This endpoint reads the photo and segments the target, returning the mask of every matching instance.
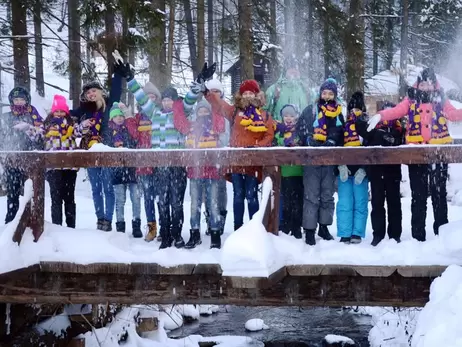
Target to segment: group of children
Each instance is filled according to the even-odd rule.
[[[396,146],[406,143],[433,143],[442,144],[451,142],[445,120],[462,120],[462,110],[455,110],[445,98],[434,73],[429,69],[424,70],[406,98],[397,106],[387,103],[377,116],[367,116],[362,92],[354,93],[344,112],[338,98],[336,80],[328,79],[321,85],[317,102],[300,111],[298,105],[286,104],[278,109],[277,122],[264,108],[266,101],[256,80],[247,80],[242,83],[232,105],[224,100],[223,87],[206,66],[182,100],[174,88],[166,88],[162,93],[150,82],[143,87],[137,82],[129,65],[116,62],[109,96],[98,82],[87,83],[82,89],[80,108],[70,111],[64,96],[56,95],[49,115],[43,120],[30,102],[30,94],[24,88],[14,88],[10,94],[11,112],[1,121],[9,124],[0,127],[11,151],[37,149],[68,151],[78,148],[88,149],[98,142],[114,147],[175,149],[182,148],[202,149],[226,146],[244,148],[279,146],[304,146],[315,147]],[[206,234],[211,236],[211,248],[220,248],[227,213],[226,179],[233,184],[234,230],[243,226],[246,199],[250,219],[259,208],[258,187],[262,178],[262,167],[218,167],[205,164],[196,167],[88,168],[97,220],[97,229],[111,232],[114,208],[116,213],[116,230],[124,233],[126,229],[124,211],[127,189],[132,203],[132,230],[134,238],[144,237],[141,228],[141,193],[143,197],[148,229],[144,240],[151,241],[157,238],[155,203],[157,197],[160,228],[159,232],[160,248],[194,248],[201,243],[201,204],[205,201],[207,220]],[[365,236],[368,215],[369,187],[371,183],[373,246],[378,245],[388,231],[388,237],[400,242],[402,223],[400,193],[401,165],[360,166],[352,165],[329,166],[282,166],[282,212],[280,230],[301,240],[303,230],[307,245],[315,245],[316,230],[322,239],[333,240],[328,228],[332,224],[335,209],[334,194],[338,188],[337,219],[337,233],[341,243],[360,243]],[[409,165],[412,196],[412,234],[415,239],[425,242],[425,222],[427,190],[431,188],[435,219],[434,231],[437,235],[440,226],[448,222],[446,195],[447,164],[431,165]],[[62,205],[67,226],[74,229],[76,221],[75,187],[77,168],[59,168],[47,172],[52,204],[52,223],[62,224]],[[13,219],[18,209],[20,188],[26,174],[18,168],[6,167],[8,199],[7,223]],[[186,244],[181,235],[184,221],[183,204],[188,178],[191,198],[190,239]],[[139,110],[135,115],[120,101],[123,77],[127,80],[128,89],[135,97]],[[386,226],[385,200],[387,201],[388,230]]]

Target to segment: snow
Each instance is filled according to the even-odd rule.
[[[71,326],[71,322],[66,314],[61,314],[52,317],[38,324],[37,324],[36,328],[40,334],[44,334],[47,332],[53,333],[56,337],[61,337],[65,335],[67,329]]]
[[[264,322],[262,319],[249,319],[245,324],[245,329],[252,332],[264,330],[269,329],[269,328]]]
[[[174,330],[183,326],[184,320],[179,308],[175,305],[164,305],[166,306],[162,306],[162,309],[159,315],[159,319],[160,319],[164,322],[164,326],[166,330]]]
[[[355,344],[353,340],[347,337],[342,336],[338,335],[334,335],[330,334],[330,335],[325,336],[324,340],[329,344],[333,344],[338,343],[336,344],[343,343],[343,346],[347,346],[350,345],[354,346],[354,344]]]
[[[197,305],[180,305],[179,307],[179,311],[182,316],[186,318],[189,318],[194,320],[198,320],[200,316],[200,310],[195,306]]]
[[[218,312],[219,308],[217,305],[199,305],[198,311],[199,309],[199,314],[203,316],[209,316],[213,314]]]

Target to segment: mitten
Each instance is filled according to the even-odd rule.
[[[354,182],[356,185],[360,185],[363,181],[366,176],[366,173],[364,169],[362,168],[361,168],[357,170],[354,176]]]
[[[345,182],[348,180],[349,176],[351,173],[347,166],[345,165],[342,165],[338,166],[339,173],[339,177],[341,181],[341,182]]]
[[[367,131],[369,132],[373,130],[381,120],[382,116],[380,114],[376,114],[368,120],[368,126]]]
[[[205,82],[201,82],[193,81],[190,86],[191,91],[195,94],[204,93],[208,90],[207,89],[205,85]]]

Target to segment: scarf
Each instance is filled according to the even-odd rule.
[[[319,102],[317,106],[317,118],[313,124],[314,128],[314,133],[313,138],[318,141],[325,142],[327,139],[327,120],[328,118],[332,119],[337,118],[341,114],[342,110],[342,106],[335,101],[330,101],[326,103]]]
[[[445,144],[452,143],[453,141],[449,134],[446,119],[444,115],[442,102],[433,103],[433,108],[431,132],[431,138],[429,142],[431,144]],[[422,129],[420,111],[421,113],[420,103],[414,100],[411,105],[408,111],[408,120],[409,118],[408,131],[406,137],[406,143],[423,143],[424,141],[421,130]]]
[[[198,117],[196,121],[193,125],[191,130],[186,140],[186,146],[189,148],[217,148],[217,138],[218,136],[213,130],[212,116],[208,117]]]
[[[127,131],[125,124],[118,125],[111,121],[110,124],[112,135],[112,143],[114,147],[124,147],[125,143],[125,139],[126,139],[125,135]]]
[[[152,122],[148,116],[143,113],[145,112],[140,112],[139,124],[137,130],[140,132],[147,132],[147,131],[151,132],[152,130]]]
[[[25,104],[27,105],[10,105],[10,107],[11,111],[14,116],[19,116],[27,114],[32,114],[33,110],[32,111],[32,107],[33,106]]]
[[[356,129],[356,124],[357,117],[361,116],[362,112],[360,110],[359,112],[355,112],[351,111],[347,117],[347,119],[343,127],[344,135],[344,145],[345,147],[356,146],[361,146],[361,143],[360,138]]]
[[[262,113],[260,108],[257,108],[252,105],[248,105],[245,109],[241,115],[242,119],[239,123],[243,126],[248,130],[254,132],[265,132],[268,130],[262,117]]]
[[[298,145],[299,144],[299,140],[296,135],[296,128],[295,124],[293,125],[286,125],[285,123],[281,122],[277,122],[275,126],[275,131],[283,138],[284,146],[285,147],[293,147]]]
[[[56,117],[52,117],[49,124],[46,135],[44,135],[48,138],[60,138],[61,142],[65,141],[71,137],[74,131],[74,127],[68,123],[67,118]]]

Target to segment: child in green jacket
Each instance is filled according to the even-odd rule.
[[[295,238],[300,239],[302,238],[301,228],[302,224],[303,200],[303,167],[299,165],[281,166],[282,181],[281,184],[281,196],[282,214],[280,230],[287,234],[291,233]],[[280,115],[282,122],[275,122],[275,133],[274,142],[276,146],[292,147],[302,145],[295,130],[297,122],[299,117],[299,113],[295,105],[287,104],[281,108]]]

